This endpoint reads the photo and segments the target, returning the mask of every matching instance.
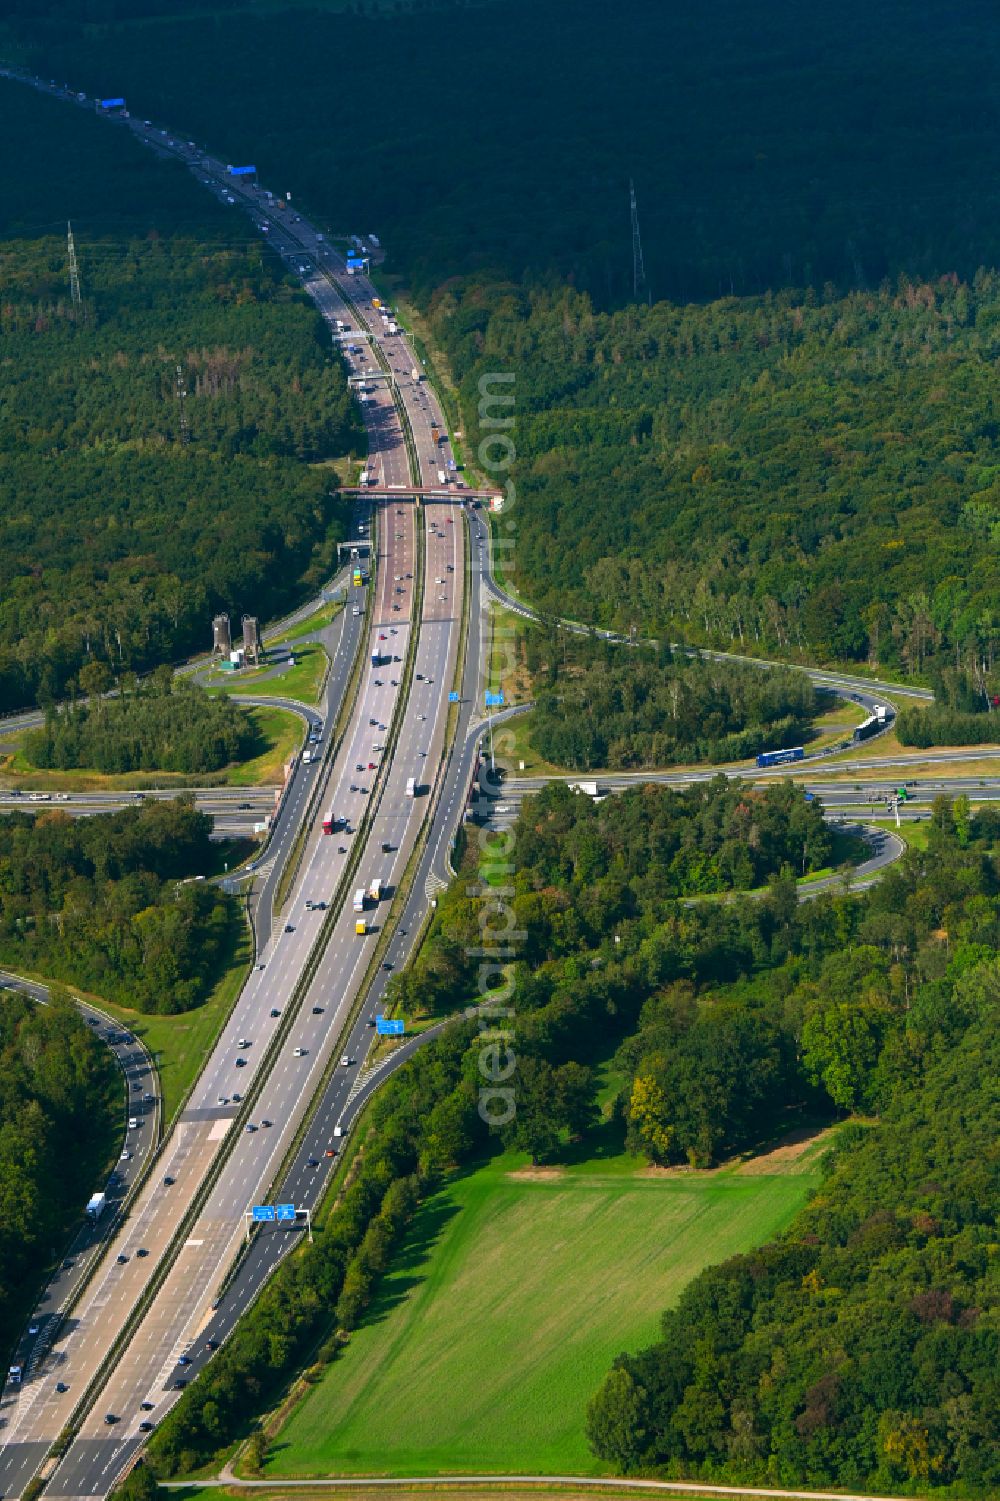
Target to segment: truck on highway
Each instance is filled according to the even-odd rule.
[[[431,436],[432,444],[436,446],[440,443],[440,431],[436,425],[432,425],[431,430]]]
[[[603,794],[603,790],[597,782],[592,780],[587,780],[572,784],[575,790],[593,798],[600,798]]]
[[[372,305],[373,309],[380,309],[382,306],[381,299],[375,296],[372,300]]]
[[[793,748],[762,752],[756,758],[757,767],[766,767],[804,760],[804,747]]]
[[[411,379],[415,382],[419,383],[422,379],[422,372],[415,368],[411,368]]]
[[[360,918],[356,921],[355,928],[356,936],[365,936],[367,932],[367,924],[365,918]]]
[[[396,335],[399,331],[397,323],[393,320],[389,319],[387,330],[389,335]]]
[[[372,650],[371,657],[371,664],[373,668],[377,668],[381,666],[382,660],[381,654],[377,648]]]
[[[313,750],[307,747],[302,754],[302,759],[304,764],[310,764],[313,759]]]
[[[408,777],[406,785],[406,796],[411,797],[415,797],[416,793],[416,782],[414,777]]]
[[[9,1366],[8,1371],[8,1383],[15,1386],[19,1386],[22,1381],[22,1368],[20,1364],[16,1363]]]
[[[107,1204],[107,1195],[103,1192],[93,1194],[86,1205],[86,1214],[89,1220],[95,1221],[100,1218]]]
[[[364,889],[359,889],[354,893],[353,904],[353,909],[356,914],[364,913],[365,908],[366,894]]]
[[[332,808],[324,814],[322,822],[322,830],[325,835],[329,835],[334,832],[338,822],[337,816]]]
[[[442,469],[437,469],[437,475],[438,483],[442,485],[447,484],[447,476],[446,471]]]
[[[376,904],[380,901],[382,886],[381,878],[374,878],[370,884],[368,891],[369,899]]]

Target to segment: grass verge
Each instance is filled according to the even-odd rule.
[[[188,1012],[172,1015],[149,1015],[94,997],[96,1002],[142,1040],[156,1063],[162,1089],[164,1130],[168,1127],[175,1112],[190,1090],[239,994],[253,958],[251,933],[243,916],[240,912],[232,921],[225,964],[210,995],[202,1005]]]
[[[291,698],[312,706],[318,703],[329,664],[325,649],[319,643],[307,643],[296,649],[294,665],[283,663],[276,667],[272,665],[231,673],[217,671],[209,673],[203,681],[208,691],[268,697]]]
[[[745,1174],[739,1166],[711,1174],[651,1175],[628,1158],[593,1159],[564,1170],[529,1171],[522,1156],[505,1155],[451,1180],[421,1208],[366,1323],[274,1439],[264,1478],[340,1474],[429,1474],[459,1470],[477,1472],[600,1473],[583,1435],[584,1408],[618,1350],[637,1348],[656,1337],[661,1312],[702,1267],[767,1240],[785,1227],[819,1178],[810,1156],[799,1170]]]

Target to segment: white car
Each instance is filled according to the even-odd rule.
[[[300,1047],[296,1047],[293,1051],[293,1057],[303,1057],[305,1054],[305,1050]]]
[[[351,1066],[353,1061],[349,1055],[345,1053],[345,1054],[341,1056],[340,1062],[340,1066],[345,1067]]]

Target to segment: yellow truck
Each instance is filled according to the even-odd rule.
[[[367,924],[365,918],[360,918],[356,921],[355,930],[357,936],[365,936],[367,932]]]

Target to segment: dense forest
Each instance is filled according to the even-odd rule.
[[[175,164],[154,165],[138,142],[83,113],[6,84],[0,87],[0,128],[18,138],[31,126],[33,142],[7,177],[0,227],[21,237],[0,242],[0,330],[6,374],[0,411],[0,710],[63,696],[83,664],[93,658],[135,672],[184,655],[209,642],[213,612],[273,616],[330,572],[345,522],[324,473],[309,464],[359,447],[355,408],[320,317],[270,256]],[[74,204],[82,209],[74,224],[83,296],[78,306],[69,297],[65,238],[49,230]],[[72,188],[63,187],[70,164],[78,174]],[[108,201],[110,185],[130,207]],[[187,422],[182,432],[180,386]]]
[[[744,759],[766,749],[798,745],[808,738],[817,700],[811,681],[803,674],[785,670],[769,672],[736,663],[706,661],[673,652],[665,643],[656,651],[639,645],[629,650],[591,637],[546,636],[531,627],[525,634],[524,661],[534,681],[535,706],[530,733],[531,745],[547,762],[577,770],[654,768],[687,761],[723,762]]]
[[[417,1203],[451,1168],[504,1145],[522,1148],[538,1161],[560,1161],[595,1120],[595,1066],[611,1054],[625,1078],[618,1106],[633,1148],[650,1160],[707,1165],[798,1123],[863,1111],[876,1125],[846,1129],[830,1181],[783,1243],[704,1275],[665,1326],[684,1356],[674,1375],[664,1347],[624,1363],[591,1413],[589,1428],[600,1453],[620,1465],[756,1480],[901,1488],[956,1478],[988,1488],[996,1435],[994,1301],[984,1278],[995,1213],[996,1104],[983,1029],[995,1024],[1000,923],[999,818],[961,802],[936,804],[926,851],[911,851],[876,888],[855,897],[846,890],[800,903],[788,880],[777,880],[762,900],[684,903],[671,896],[652,816],[620,804],[620,831],[587,799],[553,787],[525,807],[513,832],[511,924],[524,938],[502,982],[503,1042],[515,1052],[516,1117],[491,1131],[477,1109],[482,1024],[461,1020],[416,1055],[374,1098],[362,1153],[314,1245],[285,1263],[225,1348],[161,1426],[151,1452],[163,1471],[186,1474],[249,1430],[304,1359],[334,1360],[340,1328],[356,1327]],[[404,1011],[460,1011],[477,992],[476,966],[467,957],[487,908],[503,912],[496,881],[509,878],[498,846],[481,853],[470,842],[418,961],[392,983]],[[720,789],[702,804],[672,805],[675,818],[697,826],[726,807]],[[844,1447],[829,1426],[842,1399],[848,1420]],[[802,803],[788,795],[783,809],[789,821]]]
[[[89,1186],[97,1186],[114,1146],[114,1130],[121,1125],[122,1089],[118,1067],[109,1050],[91,1034],[68,999],[54,991],[49,1005],[40,1005],[17,991],[4,990],[0,1004],[0,1201],[5,1206],[0,1226],[0,1347],[10,1349],[37,1294],[37,1278],[53,1257],[60,1252],[71,1224],[81,1217]]]
[[[69,703],[63,708],[49,707],[43,728],[26,733],[23,747],[29,761],[38,767],[55,769],[86,768],[109,774],[153,770],[187,773],[212,772],[252,754],[258,736],[251,715],[224,695],[213,695],[188,680],[174,677],[170,667],[160,666],[145,682],[121,682],[117,693],[107,697],[112,683],[110,671],[102,662],[91,662],[83,666],[77,686],[91,698]]]
[[[928,277],[1000,263],[997,72],[1000,37],[995,8],[984,0],[884,0],[878,7],[851,0],[831,9],[778,0],[752,7],[730,0],[704,7],[695,0],[632,0],[611,18],[600,0],[503,0],[503,5],[377,6],[364,0],[330,11],[303,3],[229,15],[213,4],[200,19],[189,0],[155,4],[156,24],[113,24],[122,0],[66,0],[55,10],[13,0],[24,55],[43,72],[91,92],[125,92],[134,108],[214,145],[231,161],[251,151],[271,187],[292,192],[338,231],[379,233],[396,268],[423,294],[459,274],[572,284],[606,307],[633,298],[628,181],[636,187],[646,280],[637,295],[681,301],[753,293],[778,285],[877,285],[884,275]],[[347,57],[374,56],[385,76],[463,78],[471,66],[497,87],[503,122],[491,108],[416,108],[405,88],[380,99],[377,118],[361,121],[352,88],[332,86]]]
[[[786,0],[749,12],[731,0],[712,8],[634,0],[610,42],[595,0],[572,8],[550,3],[524,10],[531,49],[509,7],[498,30],[492,5],[385,18],[304,10],[128,25],[21,20],[21,37],[41,65],[94,89],[125,79],[143,107],[237,155],[252,141],[260,171],[338,229],[377,229],[460,378],[466,424],[474,428],[483,373],[516,374],[517,582],[541,608],[610,626],[792,658],[853,661],[922,678],[952,660],[992,680],[1000,622],[995,576],[997,459],[992,383],[1000,284],[984,267],[1000,263],[993,198],[996,102],[982,85],[984,56],[1000,48],[1000,27],[983,0],[865,7],[803,15]],[[328,88],[331,60],[375,45],[385,68],[459,67],[487,43],[510,105],[504,132],[483,114],[455,133],[448,117],[387,100],[376,130],[356,131],[351,93]],[[649,283],[632,296],[627,184],[637,181]],[[275,60],[262,91],[253,58]]]
[[[231,899],[210,883],[191,879],[213,867],[210,818],[196,811],[190,797],[153,801],[116,813],[75,819],[58,810],[36,815],[16,812],[0,818],[0,962],[75,985],[137,1010],[158,1013],[185,1012],[205,1000],[229,949],[235,916]]]

